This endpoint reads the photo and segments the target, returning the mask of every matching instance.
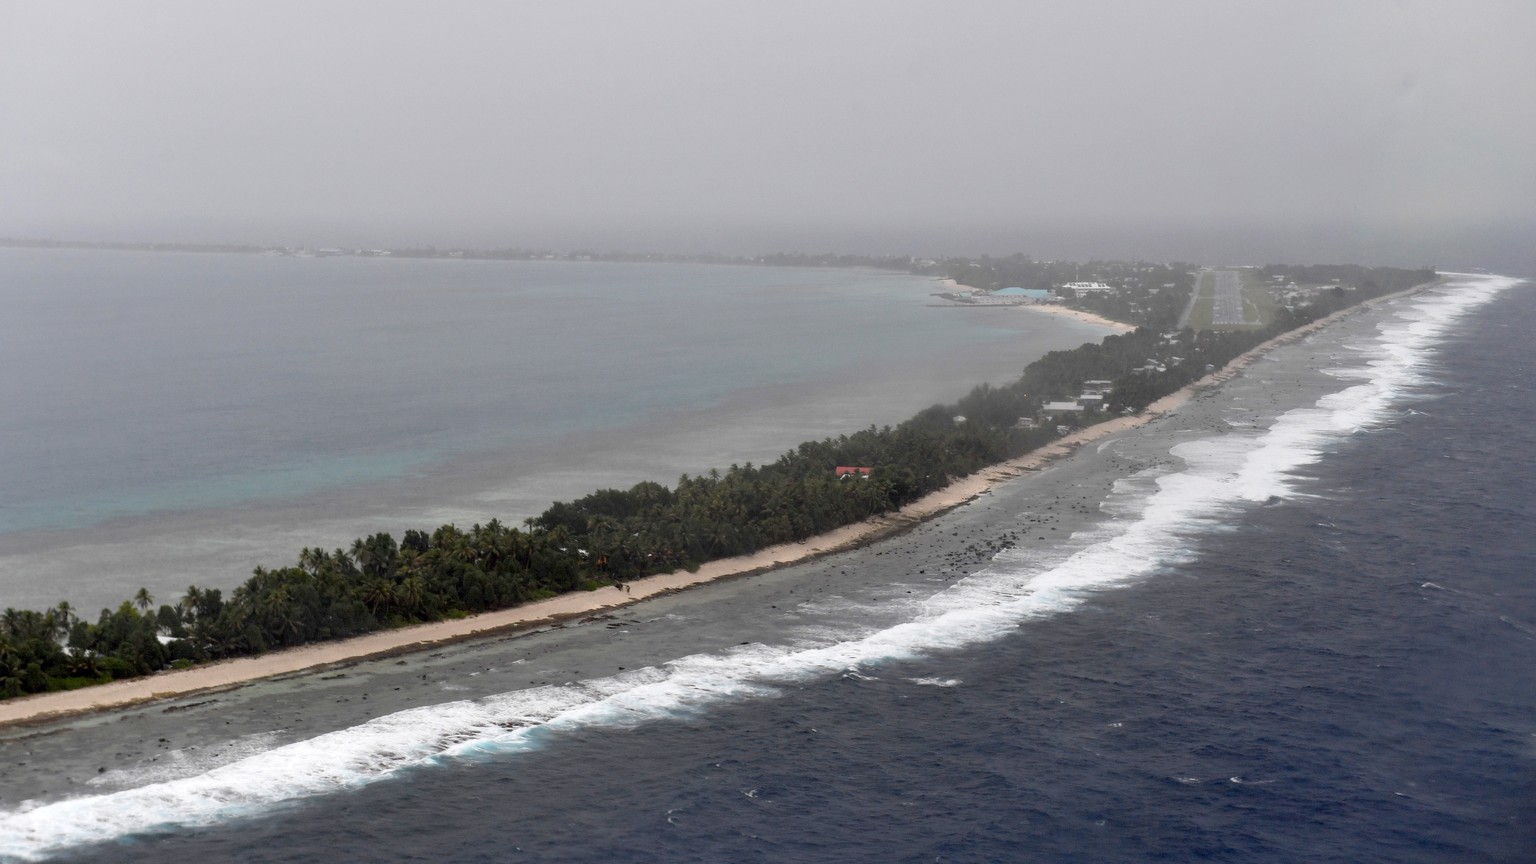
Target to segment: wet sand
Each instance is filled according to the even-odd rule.
[[[185,776],[237,759],[245,753],[351,726],[402,710],[623,673],[703,652],[720,652],[748,643],[781,644],[800,628],[839,627],[842,606],[884,600],[893,624],[916,609],[891,600],[919,601],[983,566],[1004,545],[1065,555],[1075,533],[1105,518],[1099,506],[1117,481],[1147,469],[1177,467],[1169,448],[1182,441],[1234,432],[1234,411],[1263,428],[1272,417],[1348,385],[1322,373],[1354,331],[1368,332],[1377,316],[1366,313],[1315,335],[1294,332],[1263,352],[1254,352],[1221,372],[1163,401],[1145,415],[1101,424],[1050,448],[964,479],[899,515],[798,544],[632,584],[629,594],[614,589],[556,598],[560,606],[530,607],[212,666],[213,688],[169,696],[171,674],[142,680],[154,702],[51,719],[37,719],[38,710],[58,710],[51,694],[3,706],[31,708],[32,722],[0,728],[0,806],[140,785],[149,777]],[[262,679],[239,686],[252,671],[246,663],[290,663],[265,669]]]

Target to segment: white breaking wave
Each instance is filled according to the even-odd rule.
[[[75,846],[161,830],[205,826],[266,811],[283,803],[363,787],[413,767],[489,758],[531,748],[549,737],[587,729],[625,727],[688,716],[722,703],[775,696],[786,685],[855,673],[863,666],[930,655],[999,639],[1031,619],[1060,614],[1083,604],[1093,592],[1134,583],[1188,557],[1187,536],[1216,530],[1232,509],[1293,494],[1291,471],[1316,460],[1330,443],[1391,418],[1393,402],[1423,383],[1434,349],[1457,319],[1518,280],[1481,276],[1458,276],[1450,284],[1415,297],[1357,356],[1364,364],[1340,372],[1358,383],[1278,418],[1268,430],[1186,442],[1173,449],[1187,464],[1177,472],[1118,483],[1109,520],[1072,538],[1066,553],[1045,561],[1022,549],[1000,552],[987,568],[959,580],[925,601],[909,621],[854,638],[828,636],[787,646],[749,645],[722,652],[698,654],[619,675],[407,710],[339,731],[263,751],[198,774],[117,791],[0,812],[0,859],[33,861]],[[920,678],[916,683],[953,687],[957,681]]]

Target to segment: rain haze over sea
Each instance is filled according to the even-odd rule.
[[[366,247],[417,246],[745,254],[785,251],[937,256],[1026,253],[1046,259],[1185,260],[1205,263],[1332,262],[1536,272],[1530,237],[1536,230],[1536,84],[1536,6],[1522,0],[1233,3],[1217,0],[1094,2],[859,0],[726,5],[677,0],[539,5],[460,0],[443,9],[407,2],[83,2],[5,4],[0,16],[0,237]]]
[[[1026,312],[926,308],[931,280],[868,270],[723,266],[774,254],[934,260],[936,276],[1016,253],[1040,261],[1346,264],[1536,275],[1536,3],[1520,0],[1233,3],[1228,0],[777,0],[773,3],[201,0],[0,0],[0,608],[72,604],[86,617],[143,589],[173,603],[191,583],[228,590],[252,572],[368,533],[522,519],[565,497],[773,458],[801,441],[898,421],[1105,331]],[[1536,632],[1532,359],[1536,290],[1503,277],[1460,275],[1421,295],[1389,301],[1285,347],[1136,433],[1107,438],[883,542],[543,628],[0,733],[0,861],[940,861],[1527,862],[1535,859]],[[168,253],[164,250],[413,250],[439,258]],[[469,249],[571,261],[448,260]],[[577,261],[585,255],[716,262],[644,265]]]

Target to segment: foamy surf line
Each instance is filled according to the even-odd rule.
[[[1116,516],[1072,538],[1054,560],[1042,561],[1028,551],[1010,550],[997,555],[988,567],[931,596],[909,621],[854,638],[813,640],[782,646],[756,644],[724,652],[698,654],[620,675],[402,711],[350,728],[259,752],[192,776],[155,780],[139,787],[0,812],[0,859],[23,861],[58,855],[73,847],[165,831],[204,827],[261,814],[291,802],[364,787],[413,769],[504,757],[555,737],[593,729],[630,727],[697,714],[722,703],[774,697],[787,685],[826,679],[865,667],[961,649],[1000,639],[1031,619],[1069,612],[1098,591],[1133,584],[1190,555],[1188,538],[1210,530],[1231,510],[1294,494],[1294,469],[1319,459],[1332,443],[1391,418],[1394,403],[1423,383],[1435,348],[1458,319],[1515,281],[1471,276],[1404,302],[1350,364],[1333,372],[1354,384],[1281,416],[1265,431],[1187,442],[1172,449],[1187,463],[1175,473],[1141,475],[1121,482],[1109,503]]]

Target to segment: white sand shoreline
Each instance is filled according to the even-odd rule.
[[[1098,314],[1053,303],[1032,302],[1009,305],[1005,308],[1017,308],[1032,312],[1068,318],[1095,325],[1121,333],[1133,332],[1137,326],[1107,318]],[[977,288],[963,284],[952,278],[940,280],[946,291],[980,291]],[[970,304],[957,303],[956,306],[965,306]]]
[[[1069,318],[1109,329],[1121,334],[1132,332],[1138,328],[1136,326],[1104,317],[1094,313],[1059,305],[1042,303],[1030,303],[1015,307],[1031,312]]]
[[[225,690],[258,680],[315,670],[375,657],[418,651],[498,633],[532,630],[562,620],[600,614],[647,598],[718,580],[752,574],[873,542],[968,502],[999,483],[1037,469],[1085,444],[1140,427],[1184,404],[1198,392],[1236,376],[1261,355],[1381,301],[1420,290],[1421,286],[1344,310],[1256,346],[1221,369],[1150,405],[1143,414],[1117,418],[1073,433],[1021,457],[983,469],[897,511],[800,542],[767,548],[751,555],[712,561],[693,572],[679,571],[636,580],[623,589],[613,587],[575,593],[462,619],[424,624],[169,672],[72,691],[41,694],[0,702],[0,725],[31,723],[180,696]]]

